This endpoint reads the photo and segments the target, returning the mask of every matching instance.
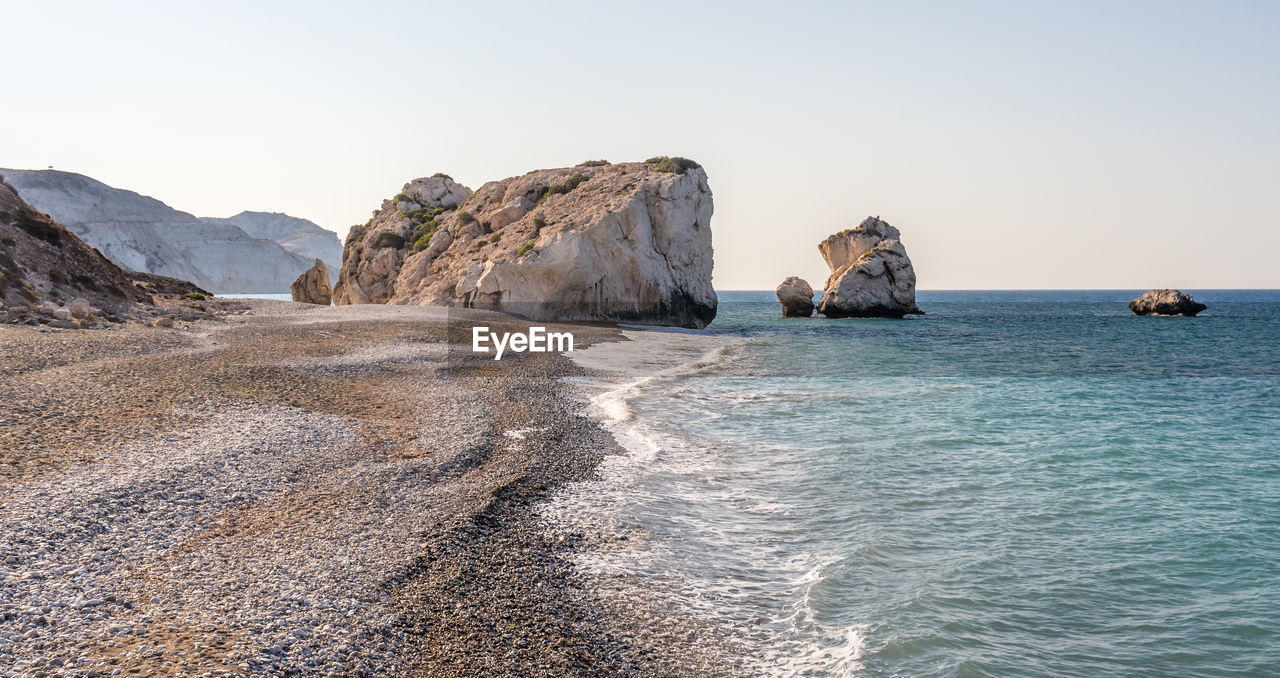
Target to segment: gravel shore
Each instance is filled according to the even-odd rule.
[[[119,675],[621,676],[742,674],[716,629],[676,616],[656,601],[604,597],[569,557],[586,539],[539,519],[533,506],[572,481],[590,478],[599,461],[618,450],[610,435],[584,416],[562,379],[582,370],[556,354],[516,354],[497,362],[446,343],[464,313],[440,309],[373,306],[328,308],[255,300],[248,313],[166,329],[130,325],[95,331],[59,331],[0,325],[0,584],[0,676]],[[621,339],[612,327],[572,326],[578,345]],[[503,316],[474,314],[498,331],[524,326]]]

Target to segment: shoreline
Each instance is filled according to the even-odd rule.
[[[443,309],[392,307],[299,308],[285,302],[247,301],[253,313],[174,332],[140,327],[49,336],[28,328],[0,328],[0,358],[14,378],[3,388],[6,429],[0,519],[5,529],[0,577],[5,595],[0,657],[15,675],[60,675],[80,671],[162,673],[200,669],[226,675],[311,673],[318,675],[740,675],[741,670],[711,629],[663,609],[656,600],[606,599],[571,561],[589,536],[556,530],[539,516],[548,496],[594,474],[602,460],[620,451],[610,433],[585,415],[564,379],[587,373],[564,356],[524,354],[498,363],[440,350],[448,334]],[[572,325],[589,345],[621,338],[615,327]],[[62,358],[45,364],[38,347],[55,341]],[[529,325],[503,316],[481,314],[491,324]]]

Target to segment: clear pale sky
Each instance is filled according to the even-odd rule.
[[[636,160],[659,154],[688,156],[705,165],[714,194],[715,285],[721,289],[767,289],[794,273],[819,286],[827,273],[815,246],[824,236],[876,214],[900,228],[923,289],[1026,288],[1277,288],[1280,278],[1280,2],[632,2],[80,2],[0,0],[5,65],[0,97],[0,166],[69,170],[148,195],[200,216],[226,216],[245,209],[288,212],[344,234],[411,178],[444,171],[470,187],[536,168],[572,165],[587,159]]]

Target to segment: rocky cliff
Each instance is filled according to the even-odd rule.
[[[67,308],[66,316],[57,319],[65,323],[73,322],[72,308],[76,321],[89,318],[89,305],[109,314],[126,313],[140,303],[149,303],[147,297],[139,291],[121,269],[68,230],[23,201],[13,187],[0,177],[0,312],[6,320],[14,321],[34,316],[45,303]]]
[[[916,275],[902,243],[899,230],[876,217],[868,217],[859,226],[831,235],[819,245],[819,250],[830,270],[818,308],[819,312],[829,317],[901,317],[908,314],[922,314],[915,302]]]
[[[543,170],[486,184],[473,194],[444,175],[414,180],[381,207],[369,224],[353,228],[346,242],[341,272],[334,293],[336,304],[379,303],[451,306],[497,310],[536,320],[604,320],[704,327],[714,319],[717,301],[712,285],[711,194],[703,168],[681,158],[656,158],[644,163],[598,164]]]
[[[228,218],[201,217],[201,221],[214,224],[231,225],[239,228],[255,239],[267,239],[278,243],[288,251],[308,259],[321,259],[329,270],[330,283],[334,282],[341,265],[343,245],[337,234],[323,228],[311,221],[281,213],[245,211]]]
[[[271,239],[256,239],[235,225],[204,222],[192,215],[174,209],[156,199],[111,187],[83,175],[49,170],[0,170],[28,203],[60,223],[121,267],[188,280],[215,292],[270,293],[287,292],[292,281],[311,266],[313,258],[293,254]]]

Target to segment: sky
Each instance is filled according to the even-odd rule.
[[[816,248],[824,237],[876,214],[900,229],[922,289],[1280,288],[1280,2],[1077,1],[1065,2],[555,2],[252,2],[0,0],[5,25],[0,96],[0,167],[56,167],[142,193],[199,216],[227,216],[243,210],[287,212],[344,234],[410,179],[444,171],[474,190],[486,181],[601,158],[617,162],[670,154],[693,158],[705,166],[714,195],[715,286],[719,289],[769,289],[791,274],[820,286],[828,271]]]

